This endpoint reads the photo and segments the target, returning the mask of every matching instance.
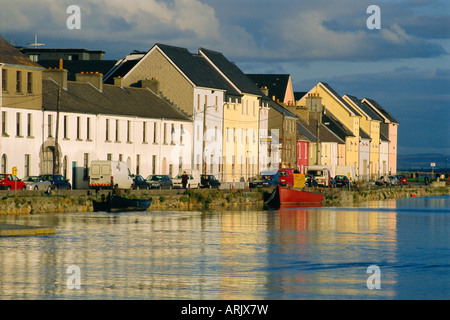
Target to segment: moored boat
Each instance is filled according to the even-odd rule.
[[[152,198],[146,199],[135,199],[122,197],[113,195],[112,197],[107,197],[101,201],[93,201],[94,212],[101,211],[144,211],[148,209],[152,202]]]
[[[264,204],[271,208],[277,209],[281,206],[286,206],[299,205],[303,206],[308,205],[312,205],[316,206],[322,203],[323,195],[316,193],[308,192],[292,188],[278,186],[273,192],[264,199]]]

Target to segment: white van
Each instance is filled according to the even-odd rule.
[[[184,169],[186,170],[181,170],[176,177],[172,179],[173,184],[173,188],[182,188],[182,176],[185,171],[188,176],[188,182],[186,187],[189,188],[199,188],[201,182],[200,179],[200,173],[198,170],[192,169],[194,170],[188,169]]]
[[[330,186],[331,181],[331,177],[329,168],[328,166],[320,165],[310,165],[312,166],[308,166],[306,171],[306,175],[314,176],[315,179],[318,185],[327,187]]]
[[[94,189],[112,189],[116,183],[120,189],[128,189],[132,188],[133,180],[131,176],[130,171],[126,162],[113,161],[107,160],[93,160],[91,164],[89,172],[89,188]]]

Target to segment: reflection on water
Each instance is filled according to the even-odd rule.
[[[97,213],[29,216],[1,216],[0,223],[54,226],[57,231],[55,236],[0,238],[0,298],[5,299],[223,299],[305,299],[428,298],[448,298],[448,280],[439,277],[449,274],[449,196],[434,199],[369,202],[358,208],[293,208],[276,211],[200,212],[142,212],[118,214]],[[366,285],[367,269],[372,264],[381,268],[381,290],[369,290]],[[67,267],[77,265],[81,270],[80,289],[69,289],[66,284],[69,277]],[[414,281],[417,274],[429,281],[425,286]]]

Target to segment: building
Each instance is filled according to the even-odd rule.
[[[266,89],[268,93],[266,95],[271,99],[282,105],[294,105],[295,101],[294,91],[293,90],[291,76],[288,74],[247,74],[248,77],[254,82],[256,86]]]
[[[41,127],[38,122],[42,119],[42,67],[26,57],[13,46],[8,43],[4,38],[0,37],[0,58],[1,88],[0,98],[1,120],[2,121],[1,128],[2,132],[0,138],[1,173],[11,173],[14,167],[17,171],[17,175],[21,177],[35,172],[33,168],[37,162],[37,155],[39,152],[39,143],[41,140]]]
[[[389,140],[388,151],[388,174],[397,174],[397,153],[398,151],[397,146],[397,142],[398,128],[399,122],[379,104],[374,99],[364,98],[361,102],[365,103],[383,119],[380,125],[380,132]]]
[[[67,81],[68,71],[62,68],[46,70],[26,57],[2,38],[0,38],[0,66],[2,77],[1,103],[2,123],[2,135],[0,139],[1,169],[3,173],[11,172],[14,166],[19,177],[51,173],[60,173],[70,180],[75,188],[87,187],[88,168],[91,160],[100,159],[122,160],[128,163],[131,173],[146,175],[154,173],[176,174],[180,168],[190,168],[192,149],[192,119],[148,88],[134,88],[103,84],[101,73],[80,73],[76,75],[76,81]]]
[[[190,168],[192,125],[191,119],[147,88],[134,88],[103,84],[102,75],[97,73],[77,74],[77,81],[73,82],[66,79],[67,71],[63,69],[44,70],[43,79],[43,121],[42,144],[40,148],[40,173],[50,173],[54,168],[66,177],[71,178],[76,188],[87,187],[88,169],[92,160],[115,160],[127,162],[131,173],[143,175],[145,177],[150,174],[168,174],[172,176],[183,168]]]

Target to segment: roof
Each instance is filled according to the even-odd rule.
[[[356,97],[351,95],[346,94],[345,97],[346,97],[354,104],[365,114],[371,119],[368,120],[383,121],[383,119],[369,106],[365,103],[361,101]]]
[[[87,72],[97,72],[102,74],[106,74],[116,63],[116,60],[80,60],[76,61],[64,61],[63,65],[64,69],[68,70],[68,81],[76,81],[76,73]],[[55,60],[41,60],[39,63],[45,68],[59,68],[59,61]]]
[[[298,127],[297,125],[298,132],[311,141],[314,142],[318,139],[316,134],[317,130],[317,125],[312,122],[308,123],[301,118],[299,118],[298,121]],[[345,144],[345,137],[343,139],[330,130],[330,128],[322,123],[319,128],[319,138],[320,142],[332,142],[341,144]]]
[[[198,54],[194,54],[183,48],[166,45],[157,43],[156,45],[195,85],[199,87],[214,88],[226,90],[228,94],[235,95],[240,95],[240,93],[222,77],[216,69],[208,63],[204,57]]]
[[[124,58],[124,60],[116,62],[116,64],[112,66],[109,73],[104,73],[105,75],[103,82],[106,84],[114,84],[114,78],[117,77],[124,77],[140,60],[141,59],[131,60],[125,60]]]
[[[369,105],[374,109],[380,113],[392,123],[399,124],[399,122],[390,114],[380,105],[374,100],[373,99],[365,98],[364,97],[363,102],[368,102]]]
[[[360,127],[359,132],[360,139],[364,139],[371,140],[371,139],[370,135],[366,133],[363,129],[362,130]]]
[[[331,131],[342,140],[345,141],[346,137],[351,136],[349,137],[354,137],[354,134],[327,109],[322,118],[322,123]]]
[[[295,101],[298,101],[302,99],[308,92],[294,92],[294,97]]]
[[[42,68],[40,65],[34,62],[27,57],[2,37],[0,35],[0,63],[3,63],[13,65],[17,65],[29,67]]]
[[[360,114],[343,99],[333,88],[326,83],[322,82],[320,82],[318,83],[322,85],[344,106],[350,112],[352,116],[360,116]]]
[[[135,88],[129,87],[125,88],[104,84],[102,93],[88,83],[84,83],[68,81],[67,90],[62,90],[61,94],[60,111],[65,112],[93,114],[104,114],[122,116],[128,116],[159,119],[167,119],[183,121],[192,121],[186,116],[172,105],[162,99],[146,88]],[[52,79],[43,79],[43,105],[46,110],[56,111],[58,86]]]
[[[203,54],[229,81],[243,93],[251,94],[258,96],[262,96],[261,90],[256,86],[252,80],[248,77],[233,63],[228,60],[222,53],[210,50],[203,48],[199,49],[200,54]]]
[[[250,78],[255,84],[259,88],[263,87],[267,87],[269,92],[268,96],[271,97],[273,96],[280,101],[284,101],[289,81],[291,75],[287,74],[246,74],[246,76]]]

